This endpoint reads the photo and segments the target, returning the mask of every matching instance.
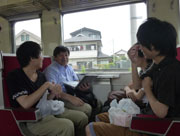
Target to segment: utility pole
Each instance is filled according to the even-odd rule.
[[[132,45],[137,42],[136,38],[137,24],[137,18],[136,9],[136,5],[135,4],[131,4],[130,7],[130,20],[131,26],[130,24],[131,28],[130,31],[131,29],[131,45]]]

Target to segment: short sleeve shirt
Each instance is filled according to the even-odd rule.
[[[8,88],[10,96],[9,95],[10,99],[10,102],[12,107],[20,107],[19,103],[15,100],[19,97],[23,95],[29,95],[36,91],[39,87],[45,83],[46,81],[45,77],[41,72],[37,71],[38,77],[36,81],[34,82],[29,79],[26,75],[22,69],[17,69],[13,71],[8,74],[7,81]],[[38,102],[33,106],[34,108]]]
[[[150,76],[153,82],[153,84],[152,91],[157,100],[162,103],[169,106],[167,117],[180,117],[180,62],[178,61],[174,58],[165,58],[165,59],[161,61],[158,65],[156,64],[154,64],[152,68],[152,69],[146,74]]]

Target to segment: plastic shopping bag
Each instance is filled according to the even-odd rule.
[[[108,112],[109,114],[110,123],[116,125],[125,127],[129,127],[130,125],[131,120],[133,115],[138,114],[140,113],[140,109],[131,99],[127,98],[123,99],[119,101],[119,102],[118,104],[116,99],[115,99],[112,101],[110,105],[111,107]]]
[[[36,107],[37,108],[39,108],[42,115],[44,117],[48,115],[58,115],[63,113],[64,111],[64,102],[57,100],[47,100],[48,91],[46,91],[43,96],[40,100]]]

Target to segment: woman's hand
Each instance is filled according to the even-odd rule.
[[[132,63],[136,63],[136,62],[138,55],[139,46],[140,45],[136,44],[134,45],[129,49],[127,55],[128,53],[128,56],[130,59]]]

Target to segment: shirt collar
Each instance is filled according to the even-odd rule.
[[[162,69],[163,68],[167,65],[172,63],[172,62],[176,60],[175,58],[167,57],[166,57],[158,64],[154,64],[153,68],[154,67],[156,69]]]
[[[69,65],[64,66],[55,61],[52,63],[56,63],[54,64],[56,65],[60,68],[65,68],[65,70],[68,66]]]

